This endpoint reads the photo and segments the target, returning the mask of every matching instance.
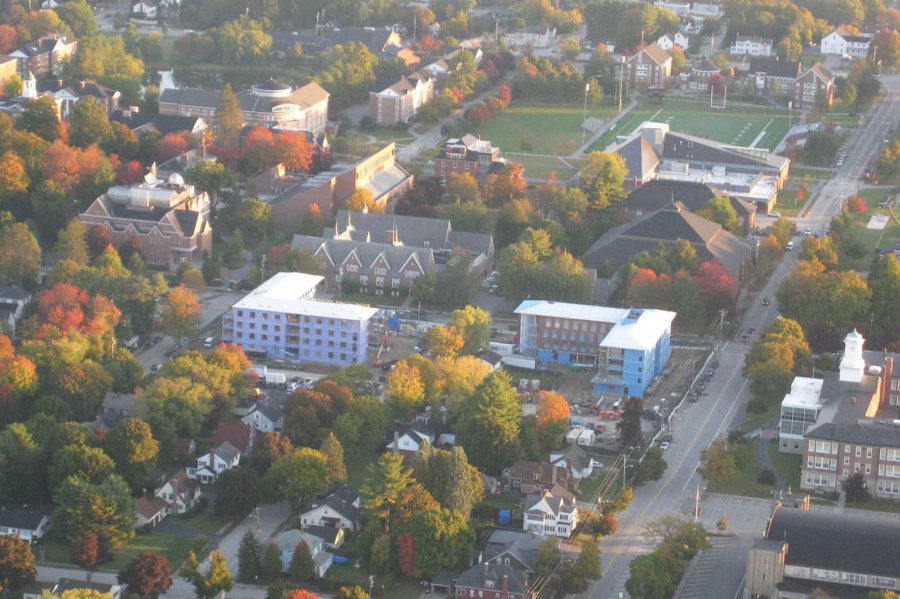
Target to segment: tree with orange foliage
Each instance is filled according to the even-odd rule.
[[[705,299],[710,309],[718,310],[731,305],[734,301],[737,290],[735,281],[724,267],[718,261],[712,260],[701,264],[699,271],[695,278],[698,286],[701,297]]]
[[[7,336],[0,334],[0,425],[6,424],[14,418],[13,407],[13,402],[24,394],[33,391],[37,382],[35,365],[29,358],[19,355],[15,355],[11,340]]]
[[[561,394],[550,391],[541,391],[537,411],[538,435],[542,444],[546,448],[556,448],[560,446],[563,436],[568,429],[569,425],[570,407],[568,402]]]
[[[199,329],[201,322],[201,307],[194,292],[182,285],[180,285],[169,291],[165,299],[162,311],[162,319],[165,327],[175,338],[176,344],[180,345],[183,338],[194,333]]]
[[[309,591],[305,589],[295,589],[287,591],[286,595],[287,599],[321,599],[318,595],[314,594]]]
[[[43,160],[41,172],[43,178],[52,181],[66,193],[70,193],[79,182],[81,165],[79,161],[79,152],[77,148],[71,147],[61,140],[57,139],[48,147]]]
[[[120,185],[129,185],[141,182],[144,176],[144,168],[141,163],[135,160],[132,160],[127,162],[123,162],[117,170],[116,177],[116,183]]]
[[[296,132],[282,132],[274,140],[275,147],[279,161],[283,162],[288,170],[293,171],[307,171],[312,163],[313,153],[313,149],[308,140],[305,134]]]
[[[0,26],[0,54],[6,54],[15,48],[17,45],[18,36],[15,28],[9,25],[4,24]]]
[[[240,151],[240,163],[242,171],[252,174],[273,166],[279,162],[279,153],[275,145],[274,137],[271,131],[264,127],[254,127],[247,135],[241,144]]]
[[[454,328],[450,328],[442,326],[435,326],[430,328],[426,334],[426,343],[432,354],[435,358],[442,357],[453,357],[461,350],[464,345],[464,339],[461,333]]]

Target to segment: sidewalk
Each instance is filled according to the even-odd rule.
[[[599,128],[591,137],[588,141],[572,154],[567,158],[581,158],[593,144],[609,131],[610,129],[635,108],[638,104],[636,100],[632,100],[623,110],[623,111]]]

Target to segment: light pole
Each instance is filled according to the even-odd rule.
[[[587,105],[588,93],[590,89],[590,83],[585,83],[584,94],[583,118],[582,123],[582,146],[585,142],[586,126],[586,109]]]
[[[342,285],[343,271],[342,267],[339,267],[335,278],[337,286],[337,292],[339,302],[342,298]]]

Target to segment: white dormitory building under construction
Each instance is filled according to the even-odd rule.
[[[316,291],[325,279],[321,276],[283,272],[275,275],[237,302],[222,317],[222,338],[224,342],[240,344],[248,353],[279,359],[343,366],[366,362],[369,320],[378,312],[376,308],[354,304],[315,299]]]

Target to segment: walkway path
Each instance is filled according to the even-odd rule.
[[[632,100],[632,102],[620,113],[615,116],[602,126],[598,128],[588,141],[575,151],[568,157],[575,159],[582,158],[587,151],[604,135],[633,109],[638,105],[637,100]]]

